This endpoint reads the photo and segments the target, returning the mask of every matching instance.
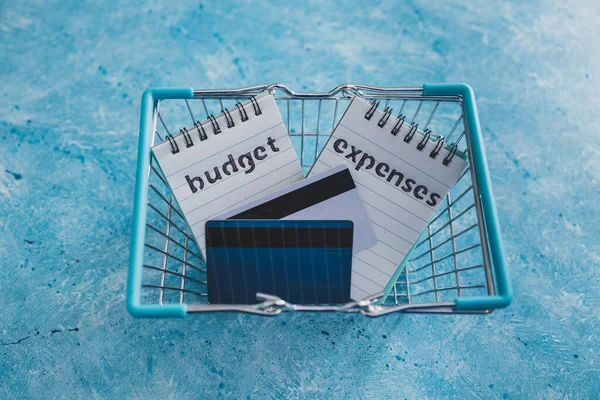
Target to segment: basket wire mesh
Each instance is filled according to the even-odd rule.
[[[267,315],[273,315],[283,311],[359,311],[366,315],[375,316],[399,311],[448,313],[457,312],[454,299],[458,297],[481,296],[493,296],[495,292],[494,281],[481,206],[473,169],[469,166],[448,195],[420,237],[407,265],[396,281],[390,294],[382,299],[380,293],[362,301],[339,306],[314,306],[292,305],[279,298],[267,295],[258,295],[264,301],[257,305],[215,305],[207,303],[207,283],[206,266],[184,217],[155,158],[151,155],[148,171],[149,181],[141,298],[141,304],[187,304],[187,312],[238,311]],[[392,107],[396,115],[403,114],[407,120],[444,137],[447,144],[456,143],[459,150],[467,153],[472,164],[464,112],[460,97],[451,96],[429,97],[421,95],[422,88],[388,89],[349,85],[343,85],[328,93],[295,93],[282,85],[272,85],[267,88],[274,94],[290,137],[306,174],[317,158],[353,96],[358,95],[368,100],[379,100],[383,107]],[[235,108],[235,101],[245,101],[268,87],[258,86],[243,89],[216,91],[194,91],[194,100],[163,100],[155,104],[152,146],[164,140],[167,134],[176,134],[180,128],[220,113],[226,108]]]

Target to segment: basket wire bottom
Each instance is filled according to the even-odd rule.
[[[313,306],[294,306],[267,295],[262,297],[264,303],[256,308],[270,314],[283,310],[341,311],[360,311],[368,315],[381,315],[392,311],[419,312],[453,312],[454,298],[459,297],[490,295],[494,294],[492,275],[486,255],[487,243],[482,238],[482,220],[477,202],[470,167],[457,182],[418,240],[411,258],[395,283],[390,294],[384,300],[377,297],[336,308]],[[190,229],[161,171],[157,161],[152,154],[149,171],[148,204],[142,290],[142,304],[188,304],[188,312],[218,311],[218,305],[207,306],[206,266]],[[276,98],[289,134],[306,173],[318,156],[350,101],[346,98],[298,99],[285,95]],[[383,98],[377,97],[384,107],[392,107],[407,116],[407,120],[444,136],[447,143],[456,143],[464,152],[467,146],[462,108],[458,101],[431,100],[423,97]],[[237,100],[246,100],[250,97],[246,94],[233,97],[162,101],[156,118],[154,143],[162,142],[166,134],[175,133],[184,125],[220,112],[224,108],[232,108]],[[381,299],[382,306],[372,304]],[[378,96],[365,94],[366,98]]]

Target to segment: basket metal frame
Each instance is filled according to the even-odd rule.
[[[284,311],[353,312],[373,317],[398,312],[435,313],[489,313],[495,309],[508,306],[512,300],[512,290],[505,264],[504,253],[474,95],[471,88],[464,84],[427,84],[422,87],[393,87],[387,88],[353,84],[340,85],[329,92],[296,92],[281,84],[273,84],[223,90],[194,90],[190,88],[158,88],[146,90],[142,98],[142,105],[135,198],[127,296],[127,308],[132,315],[140,317],[183,317],[193,313],[216,312],[241,312],[269,316],[277,315]],[[396,283],[387,299],[378,294],[362,300],[337,306],[321,305],[293,305],[275,296],[258,293],[257,297],[261,302],[255,305],[230,305],[186,303],[183,295],[192,291],[185,288],[186,279],[203,282],[190,276],[190,271],[205,273],[205,270],[190,263],[187,256],[194,255],[192,239],[186,235],[184,244],[172,238],[170,229],[175,228],[185,234],[187,227],[181,228],[172,222],[177,213],[181,217],[172,194],[161,194],[149,181],[153,172],[167,186],[166,181],[154,165],[151,148],[157,138],[164,141],[157,128],[160,124],[169,133],[159,111],[161,100],[185,100],[190,116],[195,120],[190,104],[193,99],[201,101],[208,116],[205,100],[218,100],[222,110],[224,101],[247,99],[267,89],[279,100],[287,102],[288,133],[292,136],[302,136],[301,160],[304,168],[304,139],[309,133],[304,130],[304,101],[319,100],[319,119],[321,114],[321,100],[335,101],[336,114],[339,100],[358,96],[386,101],[397,100],[420,102],[415,117],[424,101],[432,101],[436,104],[425,126],[429,124],[440,103],[449,102],[460,104],[461,114],[450,134],[454,133],[461,121],[464,129],[455,144],[464,139],[469,166],[465,174],[470,174],[472,185],[453,200],[448,194],[446,204],[428,226],[428,236],[418,244],[428,241],[429,249],[430,263],[419,269],[431,268],[431,275],[421,281],[433,281],[433,289],[417,294],[411,292],[411,287],[419,282],[411,282],[408,267],[403,273],[404,277]],[[462,215],[453,215],[453,205],[471,190],[474,203],[460,214],[465,213],[471,209],[475,210],[480,243],[473,246],[481,248],[482,264],[465,268],[458,267],[457,256],[456,237],[462,234],[453,231],[453,221]],[[448,221],[444,226],[450,228],[450,235],[445,244],[451,243],[454,270],[438,273],[433,255],[435,247],[431,238],[438,232],[432,232],[432,223],[444,212],[448,213]],[[476,288],[460,285],[460,272],[473,268],[482,268],[485,274],[485,282],[477,286],[487,290],[487,295],[463,296],[461,290]],[[290,100],[301,101],[302,124],[300,133],[290,132]],[[162,255],[162,267],[144,265],[144,251],[149,248]],[[148,223],[146,214],[150,208],[159,213],[166,221],[166,230],[162,230]],[[157,210],[148,200],[149,187],[169,206],[166,215]],[[144,269],[149,268],[162,272],[160,284],[143,284]],[[148,228],[165,237],[165,246],[161,249],[145,241]],[[456,287],[438,288],[436,279],[449,274],[456,274]],[[142,303],[142,289],[158,289],[158,302],[152,304]],[[164,286],[167,272],[181,277],[181,286],[177,288]],[[175,303],[164,303],[163,298],[166,290],[178,290],[180,300]],[[456,290],[459,295],[452,301],[440,301],[438,294],[447,289]],[[167,271],[167,261],[174,258],[182,264],[181,272]],[[415,302],[415,297],[424,294],[435,294],[435,300],[431,302]],[[183,258],[170,254],[169,245],[182,247],[185,251]],[[398,293],[397,284],[406,288],[406,293]],[[318,121],[316,134],[318,143],[320,121]],[[401,305],[399,298],[407,301]],[[333,126],[337,122],[334,113]],[[202,296],[206,294],[193,293]]]

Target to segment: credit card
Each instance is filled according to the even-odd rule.
[[[352,256],[353,221],[304,220],[212,220],[206,223],[208,300],[212,304],[256,304],[256,292],[275,295],[291,303],[298,304],[338,304],[350,301],[350,287]]]

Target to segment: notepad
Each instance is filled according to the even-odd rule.
[[[354,255],[351,282],[351,296],[355,301],[384,291],[413,245],[444,198],[468,166],[466,161],[456,153],[456,148],[448,148],[441,140],[433,140],[430,132],[420,132],[415,125],[394,118],[389,110],[384,111],[356,96],[350,104],[309,173],[309,177],[339,164],[347,165],[351,172],[375,231],[378,241],[376,245]]]
[[[193,127],[183,128],[177,136],[167,136],[167,140],[153,147],[153,152],[195,237],[198,246],[205,251],[205,222],[229,209],[303,179],[304,175],[300,162],[293,147],[273,95],[263,92],[244,104],[238,103],[235,107],[202,123],[196,122]]]

